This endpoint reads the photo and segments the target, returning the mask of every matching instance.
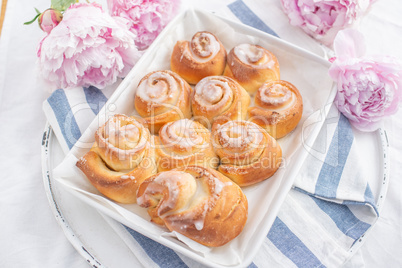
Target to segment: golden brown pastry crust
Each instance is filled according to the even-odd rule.
[[[223,73],[226,63],[227,54],[225,48],[216,36],[209,32],[201,31],[194,34],[191,41],[178,41],[175,45],[171,57],[171,69],[185,79],[189,84],[195,84],[205,77],[215,75],[220,75]]]
[[[252,94],[265,82],[280,79],[280,72],[278,60],[275,55],[266,49],[258,45],[245,44],[241,44],[229,50],[226,67],[224,71],[224,75],[235,79],[239,84],[243,86],[246,91]]]
[[[124,115],[115,115],[99,128],[95,135],[95,143],[90,151],[78,160],[76,165],[85,175],[94,187],[98,189],[105,196],[115,201],[122,203],[136,203],[136,191],[140,184],[148,177],[156,173],[156,167],[154,157],[154,151],[151,144],[151,136],[148,130],[142,125],[131,118]]]
[[[181,120],[165,124],[159,131],[159,136],[155,138],[155,149],[156,161],[159,172],[173,169],[179,167],[194,165],[198,165],[216,169],[219,162],[219,160],[214,151],[211,144],[210,139],[211,134],[209,130],[199,123],[188,119],[181,119]]]
[[[212,136],[214,149],[220,159],[221,163],[218,168],[220,172],[234,181],[240,186],[246,186],[254,184],[269,178],[276,172],[280,165],[282,156],[282,151],[280,145],[263,129],[254,123],[247,121],[229,121],[213,131]]]
[[[193,99],[192,100],[192,108],[195,121],[199,122],[205,126],[212,129],[214,125],[219,125],[231,120],[238,120],[245,119],[247,115],[247,109],[250,103],[250,96],[238,83],[229,77],[221,76],[210,76],[204,78],[195,86]]]
[[[255,106],[249,108],[248,116],[249,120],[261,126],[273,137],[277,139],[282,138],[296,128],[297,125],[301,119],[303,110],[303,102],[302,97],[298,89],[292,84],[283,80],[279,80],[277,81],[273,81],[263,84],[255,95]]]
[[[184,118],[191,118],[191,98],[192,90],[189,84],[174,72],[167,70],[155,71],[150,73],[143,77],[139,83],[134,100],[136,110],[141,117],[141,119],[135,118],[148,127],[148,128],[152,134],[158,133],[159,130],[164,124]]]
[[[201,244],[212,247],[216,247],[224,245],[239,235],[244,227],[247,220],[248,208],[248,203],[246,197],[240,188],[229,179],[215,170],[198,166],[189,166],[159,173],[149,178],[141,184],[137,194],[138,198],[137,203],[141,206],[147,208],[152,221],[158,224],[165,225],[169,230],[178,232]]]

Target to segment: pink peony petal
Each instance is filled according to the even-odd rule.
[[[333,44],[335,53],[340,59],[347,58],[357,58],[361,57],[366,54],[366,49],[364,37],[360,32],[354,29],[344,29],[346,30],[339,31]]]
[[[364,47],[364,45],[356,41],[362,39],[360,34],[347,30],[345,35],[344,30],[338,34],[334,43],[337,53],[337,58],[332,64],[329,70],[329,74],[333,80],[337,83],[338,90],[335,102],[340,112],[344,114],[357,129],[364,131],[372,131],[378,128],[383,117],[388,116],[395,113],[398,109],[399,104],[402,98],[402,64],[392,57],[364,57],[359,53],[353,53],[360,47]],[[354,56],[359,55],[359,58],[355,58],[339,57],[339,54]]]
[[[178,0],[107,0],[110,15],[126,19],[130,21],[130,31],[137,36],[135,43],[140,50],[145,50],[154,40],[161,31],[176,14],[179,9],[180,1]]]
[[[299,27],[311,36],[326,45],[331,46],[336,35],[340,30],[352,27],[369,9],[371,3],[370,0],[341,0],[337,1],[327,0],[281,0],[283,10],[288,17],[291,24]]]
[[[47,80],[54,83],[58,88],[65,88],[81,86],[93,86],[102,88],[115,82],[118,77],[122,77],[126,75],[128,71],[136,62],[142,54],[137,49],[134,43],[134,36],[128,29],[126,24],[120,20],[117,21],[104,11],[100,5],[96,4],[79,3],[73,5],[65,11],[63,19],[49,34],[41,43],[38,49],[39,67],[42,76]]]

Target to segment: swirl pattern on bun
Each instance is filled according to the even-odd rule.
[[[245,44],[240,44],[231,49],[228,55],[227,64],[224,72],[224,76],[228,76],[234,79],[241,85],[251,94],[255,93],[264,82],[280,79],[280,70],[278,61],[274,54],[259,45]]]
[[[156,167],[154,157],[154,152],[150,133],[142,124],[127,116],[118,114],[109,119],[106,123],[97,130],[95,134],[95,142],[91,150],[78,160],[76,165],[86,176],[92,185],[96,188],[103,194],[111,199],[121,203],[135,203],[138,186],[148,177],[156,173]]]
[[[152,134],[158,133],[159,129],[166,123],[185,118],[191,118],[191,98],[192,90],[188,83],[175,73],[168,70],[152,72],[143,77],[138,86],[137,89],[134,102],[136,110],[142,118],[137,119],[142,123],[148,127]]]
[[[220,75],[223,73],[226,63],[227,54],[225,48],[216,36],[209,32],[202,31],[195,33],[190,42],[188,41],[178,41],[174,47],[171,57],[171,69],[185,79],[189,84],[195,84],[205,77],[215,75]]]
[[[205,126],[209,126],[213,127],[214,124],[222,124],[228,121],[245,119],[247,115],[247,109],[250,103],[250,96],[238,83],[229,77],[221,76],[210,76],[201,80],[195,87],[194,95],[192,101],[192,109],[195,120],[201,123]]]
[[[261,86],[255,96],[255,106],[249,108],[248,117],[249,115],[249,120],[261,126],[273,137],[278,139],[283,137],[295,129],[301,119],[303,110],[303,102],[302,97],[298,89],[292,84],[283,80],[278,80],[265,83]]]
[[[220,164],[218,168],[220,172],[234,181],[240,186],[246,186],[254,184],[269,178],[276,172],[280,165],[282,156],[282,151],[280,145],[263,129],[254,123],[247,121],[229,121],[213,131],[213,145],[216,152],[220,159]]]
[[[188,119],[184,119],[168,123],[161,128],[159,132],[159,136],[155,138],[155,142],[156,146],[155,150],[157,161],[158,171],[165,171],[180,167],[191,165],[198,165],[213,168],[217,167],[219,160],[214,152],[210,139],[211,134],[209,130],[199,123]]]

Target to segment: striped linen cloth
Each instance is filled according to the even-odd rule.
[[[351,257],[363,237],[376,221],[378,217],[376,202],[367,179],[369,177],[360,166],[358,155],[359,147],[354,131],[346,118],[339,113],[336,108],[332,107],[318,138],[312,146],[313,153],[308,156],[296,180],[293,188],[289,193],[260,250],[249,267],[339,267]],[[117,85],[101,90],[94,87],[80,88],[73,90],[57,90],[44,102],[43,109],[52,128],[65,153],[69,151],[112,94]],[[115,224],[112,219],[108,219],[139,260],[146,267],[203,267],[200,264],[120,224]],[[268,26],[264,16],[259,17],[248,1],[237,0],[226,7],[233,17],[247,25],[276,36],[282,36]],[[304,47],[315,49],[319,47],[310,38],[303,39]],[[279,8],[272,0],[264,4],[274,10]],[[276,26],[286,35],[284,28]],[[253,1],[261,5],[263,1]]]

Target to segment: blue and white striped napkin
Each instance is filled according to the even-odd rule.
[[[339,267],[351,257],[363,237],[376,221],[379,216],[375,198],[369,184],[370,178],[374,174],[366,174],[364,166],[358,158],[362,145],[357,138],[359,134],[354,131],[346,118],[332,107],[318,138],[312,146],[312,152],[307,158],[293,188],[285,200],[277,217],[262,246],[249,267]],[[117,85],[101,91],[94,87],[65,90],[56,90],[44,103],[43,108],[49,122],[65,153],[69,151],[112,94]],[[120,224],[117,231],[145,267],[202,267],[198,263]],[[275,1],[246,1],[238,0],[226,6],[235,18],[246,24],[273,35],[278,36],[267,24],[266,16],[258,17],[255,10],[268,9],[272,12],[280,8]],[[310,38],[303,39],[304,47],[313,48],[319,47]],[[295,30],[289,25],[275,26],[286,35],[285,27],[289,31]]]

